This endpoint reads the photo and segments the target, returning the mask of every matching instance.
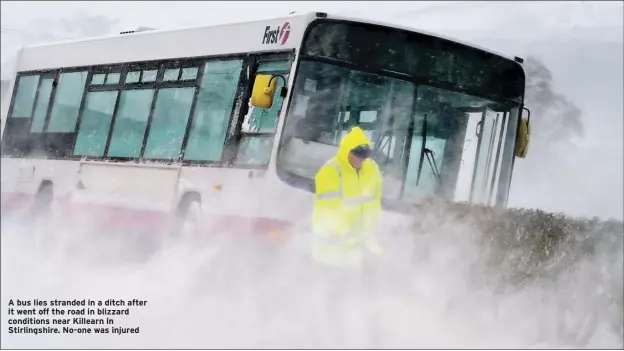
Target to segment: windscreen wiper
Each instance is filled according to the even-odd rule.
[[[417,175],[416,186],[418,186],[421,178],[424,161],[425,157],[427,157],[428,162],[432,170],[434,175],[439,182],[441,181],[441,177],[434,158],[435,154],[432,150],[426,147],[427,127],[427,116],[425,113],[423,120],[422,131],[421,136],[422,138],[421,151],[418,170]]]
[[[418,186],[420,181],[424,160],[426,146],[427,128],[427,114],[425,114],[423,120],[421,136],[422,140],[421,145],[421,151],[419,159],[419,164],[417,173],[416,186]]]
[[[431,149],[425,148],[424,151],[427,157],[428,162],[432,170],[434,175],[438,181],[439,182],[441,182],[441,178],[440,173],[435,160],[435,154]]]

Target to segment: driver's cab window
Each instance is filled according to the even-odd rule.
[[[299,69],[299,73],[293,93],[293,102],[286,122],[284,144],[280,159],[280,166],[297,175],[312,179],[320,167],[337,152],[340,142],[346,133],[354,126],[362,128],[369,138],[373,149],[373,159],[379,164],[384,180],[384,197],[396,199],[400,196],[408,137],[408,131],[414,106],[415,87],[413,83],[360,71],[316,62],[303,62]]]
[[[260,62],[256,70],[256,74],[269,74],[282,76],[284,79],[277,77],[277,88],[274,96],[272,108],[266,109],[249,105],[249,109],[247,114],[244,118],[241,130],[241,138],[236,159],[236,165],[247,165],[260,166],[267,165],[269,161],[272,148],[279,115],[283,102],[283,97],[279,95],[281,90],[288,78],[292,63],[288,60],[282,60],[278,61],[270,61]]]
[[[413,132],[405,182],[403,200],[414,202],[427,198],[434,197],[457,201],[487,202],[497,171],[496,154],[503,120],[487,107],[495,105],[492,101],[441,89],[421,85],[418,90],[418,95]]]
[[[411,83],[361,72],[353,71],[349,76],[338,106],[338,122],[334,143],[338,145],[343,136],[354,126],[358,126],[363,129],[370,141],[373,149],[373,158],[378,164],[382,172],[384,181],[384,198],[396,198],[400,197],[404,161],[403,156],[406,145],[408,126],[413,110],[414,87]]]

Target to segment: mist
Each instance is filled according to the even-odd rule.
[[[440,213],[418,213],[396,219],[379,234],[387,253],[372,265],[368,274],[357,275],[363,285],[353,285],[354,294],[336,320],[327,312],[328,286],[308,258],[308,232],[297,231],[282,239],[257,238],[253,233],[235,238],[212,232],[209,238],[178,238],[163,242],[157,234],[104,230],[89,224],[89,218],[71,218],[59,212],[42,223],[16,215],[1,215],[1,260],[2,348],[481,348],[574,348],[579,346],[556,336],[557,305],[567,297],[576,308],[567,314],[570,324],[583,319],[589,311],[599,311],[599,326],[584,348],[624,348],[622,322],[615,320],[612,301],[622,289],[622,241],[620,233],[588,233],[598,237],[591,256],[580,255],[577,247],[562,249],[546,266],[572,256],[580,258],[550,279],[534,279],[518,287],[505,282],[503,268],[495,269],[483,258],[500,255],[514,268],[527,258],[503,252],[493,244],[487,244],[472,223]],[[430,30],[514,56],[536,56],[552,71],[554,88],[580,108],[583,133],[556,143],[533,139],[527,159],[516,161],[508,207],[536,208],[573,216],[623,219],[624,206],[623,77],[622,3],[508,3],[465,5],[454,3],[411,5],[407,3],[366,3],[367,10],[359,3],[274,3],[264,6],[190,2],[179,6],[165,3],[111,3],[93,4],[2,2],[2,24],[29,34],[2,33],[2,80],[14,73],[11,56],[22,44],[49,41],[30,25],[43,17],[53,21],[73,11],[117,20],[101,29],[109,34],[143,25],[158,28],[222,21],[245,20],[307,10],[334,11]],[[138,335],[56,335],[8,334],[8,299],[136,299],[149,301],[145,307],[131,307],[130,316],[115,316],[116,326],[141,327]],[[82,34],[67,29],[46,34],[60,38]],[[577,299],[593,289],[599,292],[594,300]],[[329,339],[336,330],[345,336],[341,341]],[[547,115],[534,115],[534,119],[551,118]],[[3,94],[2,111],[8,101]]]
[[[621,254],[617,249],[621,242],[568,268],[569,273],[553,280],[537,280],[518,289],[504,282],[502,269],[487,264],[488,252],[497,250],[496,245],[487,245],[468,223],[436,214],[422,214],[419,220],[393,232],[382,232],[381,239],[390,254],[379,260],[361,279],[365,285],[353,285],[354,293],[345,305],[340,319],[332,318],[327,309],[327,282],[320,278],[306,253],[306,236],[299,232],[277,243],[248,236],[244,242],[216,235],[203,245],[192,238],[171,239],[161,250],[146,251],[140,241],[85,225],[68,225],[65,218],[52,218],[41,227],[21,224],[15,218],[2,220],[2,305],[7,306],[7,299],[136,299],[148,301],[146,307],[130,307],[130,316],[114,316],[117,326],[140,327],[140,333],[129,335],[49,335],[7,334],[6,323],[11,318],[3,307],[2,347],[11,348],[368,348],[574,348],[575,344],[556,338],[554,325],[558,315],[555,302],[566,296],[572,298],[583,289],[601,289],[608,293],[593,300],[576,300],[567,318],[574,322],[581,320],[590,311],[599,311],[600,325],[586,348],[616,348],[622,345],[622,338],[609,322],[612,306],[607,295],[617,288],[617,274],[621,274]],[[345,337],[339,341],[330,339],[334,328]]]

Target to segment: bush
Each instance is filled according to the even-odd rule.
[[[607,312],[601,316],[622,336],[624,328],[623,282],[624,272],[624,224],[620,221],[569,217],[559,213],[551,213],[535,209],[501,209],[463,203],[450,203],[429,202],[414,214],[414,232],[428,232],[448,224],[460,224],[476,236],[480,257],[476,265],[488,278],[487,284],[495,291],[515,291],[537,285],[555,287],[556,294],[575,295],[576,306],[602,306]]]

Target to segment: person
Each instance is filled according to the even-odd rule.
[[[315,176],[315,194],[313,220],[314,241],[312,254],[315,261],[327,266],[355,266],[361,264],[366,251],[379,255],[382,250],[376,237],[376,230],[381,216],[382,176],[379,167],[375,161],[371,159],[371,147],[369,139],[361,128],[355,126],[341,140],[337,154],[324,165]]]
[[[341,140],[337,154],[324,165],[315,176],[315,193],[313,217],[312,257],[318,265],[325,293],[325,301],[332,342],[341,343],[344,339],[344,309],[349,299],[354,298],[364,290],[366,295],[360,296],[367,300],[371,282],[366,262],[369,255],[378,256],[384,253],[377,239],[377,227],[381,218],[382,174],[376,162],[371,159],[371,144],[363,130],[355,126]],[[342,345],[332,344],[331,348],[341,348]]]

